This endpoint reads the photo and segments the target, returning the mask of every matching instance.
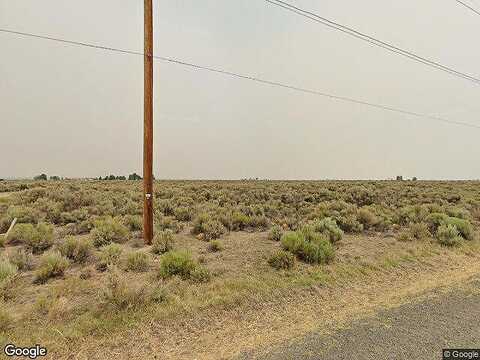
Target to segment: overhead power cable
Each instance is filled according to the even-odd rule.
[[[364,41],[370,44],[384,49],[436,69],[467,80],[480,85],[480,78],[475,77],[446,66],[440,63],[418,55],[411,51],[403,49],[390,43],[384,41],[357,30],[321,16],[311,11],[306,10],[281,0],[263,0],[268,3],[309,19],[326,26],[342,32],[356,38]]]
[[[399,113],[415,117],[424,118],[450,124],[480,129],[480,125],[451,120],[441,117],[398,108],[391,106],[366,101],[337,95],[280,82],[264,79],[250,75],[241,74],[226,70],[192,63],[173,58],[160,56],[153,56],[153,58],[163,61],[188,67],[196,70],[200,70],[225,75],[231,77],[252,81],[263,84],[287,89],[299,92],[315,95],[340,101],[352,103],[371,107],[391,112]],[[68,40],[55,37],[46,36],[0,28],[0,32],[21,36],[53,41],[72,45],[85,47],[112,52],[141,56],[148,56],[141,52],[127,50],[88,43]]]
[[[478,15],[480,15],[480,11],[477,10],[473,7],[464,2],[459,0],[455,0],[456,2],[470,10]]]

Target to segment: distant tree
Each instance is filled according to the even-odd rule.
[[[36,177],[35,175],[34,180],[40,181],[44,181],[48,180],[48,178],[46,174],[42,174],[37,176]]]
[[[397,181],[403,181],[403,176],[398,176],[396,177]]]
[[[134,173],[132,174],[130,174],[128,178],[128,180],[132,181],[141,180],[142,180],[142,176],[141,178],[138,174]]]
[[[50,180],[53,181],[57,181],[61,180],[59,176],[50,176]]]
[[[413,181],[417,181],[418,180],[417,177],[413,177],[412,180]]]
[[[126,180],[126,177],[124,176],[118,176],[117,175],[116,180]]]
[[[117,178],[113,175],[109,175],[107,179],[110,180],[114,180]]]

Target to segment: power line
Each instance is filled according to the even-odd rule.
[[[224,75],[231,77],[252,81],[263,84],[287,89],[295,91],[319,96],[335,100],[357,104],[411,116],[433,120],[450,124],[480,129],[479,125],[451,120],[433,115],[424,114],[417,112],[398,108],[390,106],[347,97],[327,93],[312,89],[305,88],[285,83],[263,79],[254,76],[237,73],[221,69],[188,62],[173,58],[160,56],[153,56],[154,59],[188,67],[193,69],[206,71]],[[16,31],[0,28],[0,32],[34,38],[58,42],[78,46],[91,48],[118,53],[142,56],[149,56],[139,52],[98,45],[82,42],[67,40],[55,37],[45,36],[29,33]]]
[[[377,46],[397,54],[431,67],[461,78],[468,80],[477,84],[480,84],[480,79],[441,64],[437,62],[418,55],[408,50],[406,50],[357,30],[328,19],[310,11],[300,8],[281,0],[264,0],[266,2],[284,9],[334,29],[342,32],[366,42],[372,45]]]
[[[471,6],[462,1],[458,0],[454,0],[458,3],[472,11],[478,15],[480,15],[480,11],[477,10]]]

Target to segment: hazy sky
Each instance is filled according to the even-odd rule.
[[[254,177],[278,179],[371,178],[389,178],[398,174],[434,179],[480,178],[480,130],[456,126],[336,101],[156,61],[155,82],[155,173],[157,178],[233,178]],[[155,0],[155,50],[157,54],[310,88],[480,125],[480,86],[395,55],[258,0]],[[41,172],[71,177],[125,174],[142,170],[143,93],[143,57],[119,54],[0,33],[0,177],[30,177]],[[454,0],[388,1],[290,0],[293,3],[474,76],[480,77],[479,16],[458,5]],[[143,52],[143,0],[137,0],[0,0],[0,27]]]

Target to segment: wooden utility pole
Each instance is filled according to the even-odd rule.
[[[144,240],[146,244],[151,244],[153,237],[153,144],[153,11],[152,0],[144,0],[144,163],[143,167],[144,185],[144,192],[143,231]]]

